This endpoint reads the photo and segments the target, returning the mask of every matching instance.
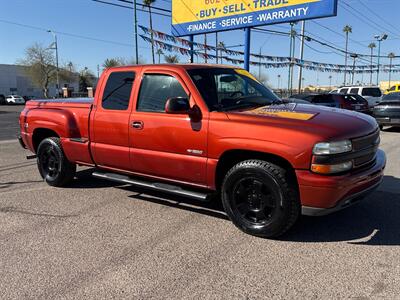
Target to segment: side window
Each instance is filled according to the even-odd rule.
[[[340,89],[340,91],[339,92],[343,94],[347,94],[348,90],[348,88],[343,88],[345,89]]]
[[[108,78],[104,91],[102,101],[102,108],[109,110],[127,110],[129,106],[129,103],[133,84],[135,75],[134,72],[112,72]]]
[[[169,98],[178,97],[188,97],[185,91],[179,82],[175,77],[169,75],[155,74],[147,74],[143,77],[140,90],[137,107],[137,111],[160,112],[165,112],[165,106],[166,102]]]
[[[350,94],[358,94],[359,90],[358,88],[353,88],[350,90]]]
[[[395,91],[396,90],[396,86],[392,86],[389,90],[390,91]]]

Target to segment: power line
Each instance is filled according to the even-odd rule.
[[[133,10],[133,7],[122,5],[121,4],[113,3],[101,0],[92,0],[90,1],[96,2],[107,5],[123,8]],[[171,17],[171,15],[163,14],[165,13],[156,12],[152,12],[152,14],[168,17]],[[137,11],[145,12],[148,13],[148,11],[140,8],[136,8]]]
[[[161,11],[169,13],[172,13],[172,11],[167,9],[162,8],[151,5],[144,5],[146,4],[139,5],[141,4],[136,4],[136,6],[149,7],[151,7],[151,9],[155,9]],[[128,3],[133,5],[134,3],[133,1],[127,0],[117,0],[117,1],[125,3]]]
[[[76,38],[100,42],[111,44],[128,47],[133,47],[133,44],[125,43],[114,41],[97,38],[88,36],[80,35],[72,33],[65,32],[53,30],[53,32],[58,34],[61,35],[68,36]],[[15,22],[11,21],[5,20],[0,19],[1,24],[2,23],[23,27],[44,32],[48,32],[48,28],[44,28],[36,26],[25,24]],[[146,49],[150,49],[147,47],[142,47],[142,48]]]

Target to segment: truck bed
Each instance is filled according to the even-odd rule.
[[[92,164],[89,147],[89,138],[90,134],[89,129],[90,110],[93,103],[94,98],[63,98],[61,99],[55,99],[33,100],[27,102],[25,108],[20,117],[20,124],[25,124],[26,128],[21,127],[21,136],[24,142],[29,149],[35,152],[38,145],[34,144],[35,138],[32,139],[36,129],[45,128],[50,128],[56,132],[60,136],[64,151],[70,161],[80,161],[87,164]]]

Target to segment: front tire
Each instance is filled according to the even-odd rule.
[[[52,137],[45,139],[39,144],[37,152],[37,163],[40,175],[50,186],[60,187],[68,185],[73,179],[75,175],[76,171],[76,165],[68,161],[62,149],[61,143],[59,138]]]
[[[285,170],[279,166],[262,160],[249,160],[238,163],[226,174],[222,187],[222,202],[226,213],[233,223],[240,229],[246,233],[257,236],[269,238],[277,237],[285,233],[296,221],[300,214],[300,204],[297,189],[293,183],[289,180]]]

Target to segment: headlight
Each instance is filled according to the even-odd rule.
[[[343,140],[345,141],[331,142],[324,142],[315,144],[314,148],[313,149],[313,154],[318,155],[325,155],[338,154],[352,151],[352,145],[351,141],[347,140]]]
[[[311,165],[311,169],[314,173],[325,174],[333,174],[340,173],[348,171],[352,169],[353,165],[352,161],[347,161],[349,162],[345,162],[337,164],[330,165],[314,164]]]

